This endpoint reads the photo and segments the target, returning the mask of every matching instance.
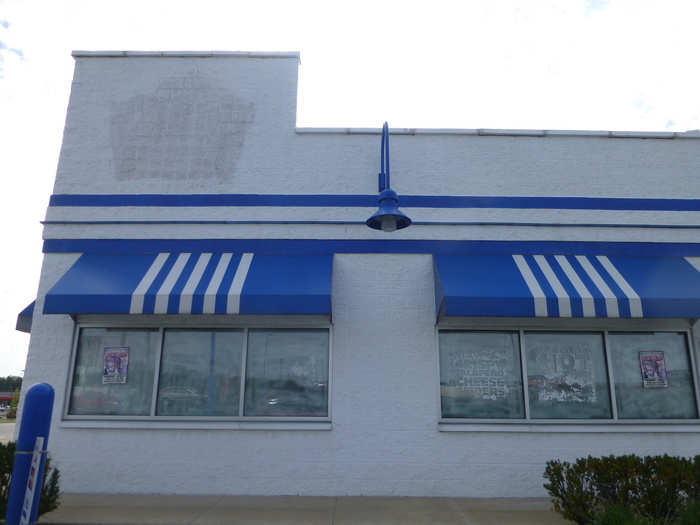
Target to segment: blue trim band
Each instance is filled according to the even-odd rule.
[[[102,220],[80,221],[65,220],[63,221],[40,221],[44,225],[179,225],[183,224],[220,225],[365,225],[366,221],[329,221],[307,220],[172,220]],[[605,223],[550,223],[528,222],[495,222],[473,221],[412,221],[412,225],[441,226],[502,226],[525,227],[570,227],[603,228],[684,229],[700,229],[700,224],[681,225],[677,224],[647,224]]]
[[[44,241],[43,253],[145,253],[168,252],[229,252],[330,254],[335,253],[389,253],[470,254],[521,254],[610,255],[663,256],[681,257],[686,256],[700,256],[700,243],[591,242],[521,241],[400,240],[345,239],[49,239]]]
[[[55,194],[51,196],[49,205],[55,207],[119,207],[130,206],[153,207],[217,207],[240,206],[306,207],[376,207],[377,199],[376,195],[341,195],[319,194],[314,195],[254,194]],[[517,197],[400,195],[400,207],[452,208],[555,209],[624,210],[662,211],[700,211],[700,199],[603,198],[595,197]]]

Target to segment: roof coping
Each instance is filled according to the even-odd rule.
[[[628,139],[700,139],[700,130],[690,130],[683,132],[646,131],[617,131],[595,130],[546,130],[524,129],[469,129],[447,128],[391,128],[389,132],[393,135],[449,135],[482,136],[533,137],[586,137]],[[342,128],[320,127],[296,127],[296,134],[318,134],[377,135],[382,133],[381,128]]]
[[[300,53],[296,51],[283,52],[283,51],[264,52],[226,51],[121,51],[113,50],[97,51],[75,50],[71,52],[73,57],[91,57],[114,58],[136,57],[140,58],[147,57],[186,58],[205,58],[228,57],[253,58],[287,58],[300,59]]]

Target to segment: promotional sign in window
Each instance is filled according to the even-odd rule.
[[[104,351],[102,384],[127,384],[129,357],[129,347],[105,347]]]
[[[666,366],[664,351],[639,351],[639,357],[642,379],[644,388],[668,388],[668,376]]]

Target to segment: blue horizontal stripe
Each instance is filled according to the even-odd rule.
[[[189,224],[208,225],[339,225],[366,225],[365,221],[341,221],[305,220],[91,220],[87,221],[79,220],[63,220],[59,221],[40,221],[45,225],[176,225]],[[624,223],[562,223],[540,222],[499,222],[469,221],[413,221],[412,225],[467,226],[557,227],[614,228],[674,229],[700,229],[700,224],[646,224]]]
[[[591,242],[521,241],[516,242],[504,241],[415,240],[351,239],[49,239],[44,241],[43,248],[44,253],[143,253],[169,252],[300,253],[318,254],[341,253],[415,253],[438,254],[520,254],[607,255],[658,256],[700,256],[700,243]]]
[[[211,207],[244,206],[307,207],[373,207],[377,205],[377,195],[285,194],[53,194],[50,199],[50,206],[59,207],[116,207],[131,206],[154,207]],[[458,196],[401,195],[399,199],[402,207],[454,208],[557,209],[626,210],[672,211],[700,211],[700,199],[601,198],[597,197],[546,197]]]

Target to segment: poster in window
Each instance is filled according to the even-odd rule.
[[[528,371],[528,384],[531,389],[530,398],[542,402],[594,404],[599,401],[599,389],[597,385],[595,360],[599,355],[599,349],[589,341],[578,338],[555,338],[544,334],[538,337],[531,335],[528,341],[529,356]]]
[[[512,351],[508,353],[509,349],[502,345],[492,344],[477,348],[464,347],[449,353],[449,362],[452,377],[446,382],[447,386],[455,388],[475,398],[486,400],[502,400],[508,397],[509,389],[506,378],[512,376],[516,373],[513,369]]]
[[[668,388],[668,376],[666,367],[664,351],[639,351],[639,357],[642,379],[644,388]]]
[[[129,357],[129,347],[104,347],[103,371],[102,380],[102,384],[127,384]]]

